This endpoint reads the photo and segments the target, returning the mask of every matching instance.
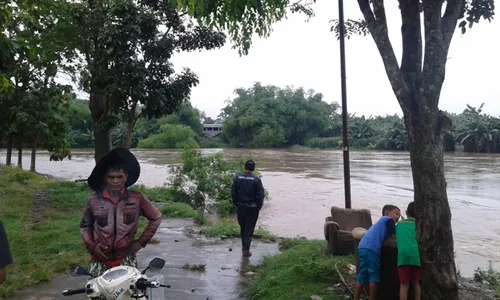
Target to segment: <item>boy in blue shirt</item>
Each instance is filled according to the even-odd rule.
[[[360,300],[361,288],[367,278],[369,278],[369,300],[376,300],[377,285],[380,281],[380,253],[385,240],[390,237],[394,237],[396,228],[395,225],[400,218],[401,214],[400,210],[398,207],[391,205],[385,205],[383,211],[383,216],[376,223],[371,226],[361,240],[358,247],[359,273],[356,279],[354,300]]]

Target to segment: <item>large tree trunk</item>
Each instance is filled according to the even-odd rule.
[[[9,138],[7,144],[6,162],[6,164],[7,166],[11,166],[12,158],[13,140],[12,138]]]
[[[131,148],[133,133],[134,128],[135,126],[135,122],[130,122],[129,120],[127,127],[127,135],[126,135],[124,147],[128,150],[132,149]]]
[[[457,0],[446,1],[446,11],[442,11],[443,1],[424,0],[420,1],[399,1],[402,23],[401,31],[402,35],[403,53],[400,67],[389,38],[385,9],[383,0],[358,0],[360,9],[381,56],[387,74],[395,95],[403,111],[408,136],[416,206],[417,235],[420,248],[423,276],[423,300],[458,300],[458,286],[455,262],[450,210],[446,190],[443,153],[443,135],[451,121],[438,108],[442,85],[444,81],[448,50],[455,30],[463,1]],[[425,35],[425,46],[422,40],[421,24],[423,24]],[[425,20],[421,21],[421,11]],[[425,56],[421,51],[425,47]]]
[[[31,156],[30,171],[32,172],[36,172],[36,161],[37,143],[37,138],[36,138],[33,140],[31,152]]]
[[[111,147],[110,131],[109,127],[107,123],[108,119],[108,111],[107,100],[105,90],[99,87],[97,83],[94,83],[91,91],[89,105],[93,119],[94,134],[95,148],[94,146],[95,151],[94,155],[96,164],[100,158],[110,151]]]
[[[17,167],[22,169],[22,165],[23,157],[22,158],[23,152],[23,147],[21,142],[18,147],[18,158]]]
[[[428,110],[421,110],[404,117],[409,134],[410,154],[414,188],[414,198],[416,206],[416,217],[417,237],[419,242],[423,276],[423,290],[422,299],[431,300],[455,300],[458,296],[458,282],[454,257],[454,243],[451,222],[451,212],[448,202],[444,169],[443,146],[443,128],[452,123],[441,111],[434,113]]]
[[[133,131],[135,127],[137,121],[140,116],[136,116],[135,112],[136,108],[136,103],[134,103],[130,112],[129,113],[127,128],[127,133],[124,147],[128,150],[132,149],[131,148],[133,133]]]

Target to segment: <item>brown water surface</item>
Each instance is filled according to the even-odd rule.
[[[272,199],[265,206],[261,214],[260,223],[278,235],[293,237],[298,235],[310,238],[323,238],[323,223],[332,205],[344,206],[342,151],[307,151],[227,149],[203,149],[204,154],[223,152],[226,157],[235,159],[243,155],[251,155],[256,159],[257,165],[262,171],[264,185],[268,190]],[[471,276],[477,266],[485,267],[490,259],[497,265],[500,260],[500,222],[497,215],[500,210],[499,155],[452,153],[445,156],[445,164],[448,187],[448,194],[453,216],[452,222],[454,232],[458,266],[463,275]],[[351,152],[351,175],[352,207],[357,208],[367,208],[371,210],[374,221],[380,217],[382,205],[390,203],[398,206],[404,211],[413,196],[411,173],[408,154],[399,152]],[[92,150],[75,149],[72,160],[50,163],[47,153],[41,152],[37,157],[37,171],[65,179],[87,178],[94,165]],[[168,175],[168,165],[179,163],[179,152],[174,150],[133,150],[141,163],[142,170],[139,182],[148,186],[161,186],[166,182]],[[29,152],[25,152],[24,168],[29,168]],[[5,151],[0,151],[0,156],[5,158]]]

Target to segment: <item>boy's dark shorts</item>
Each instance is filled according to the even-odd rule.
[[[414,266],[400,266],[399,268],[398,266],[398,271],[400,283],[407,284],[411,282],[409,281],[418,281],[422,280],[421,269],[420,267]]]

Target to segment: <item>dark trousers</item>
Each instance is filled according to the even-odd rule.
[[[237,211],[237,216],[238,222],[240,226],[240,232],[242,241],[242,245],[243,251],[249,251],[252,238],[257,221],[259,214],[259,208],[238,206]]]

